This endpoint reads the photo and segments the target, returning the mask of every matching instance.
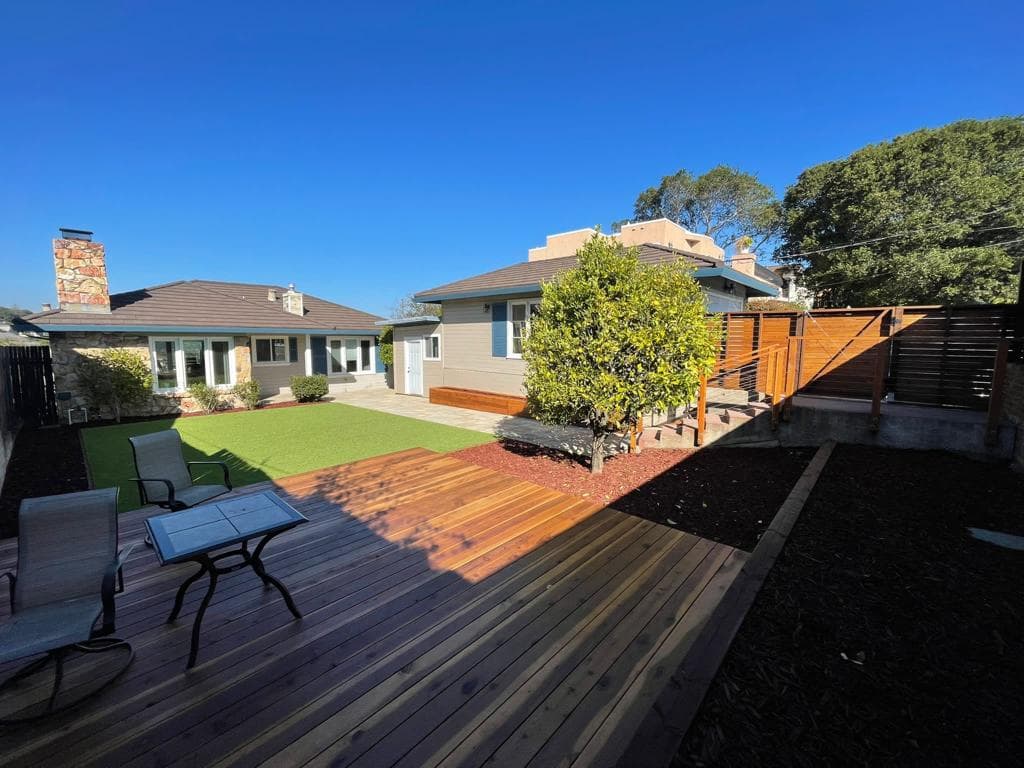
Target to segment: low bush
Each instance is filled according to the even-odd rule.
[[[247,410],[253,410],[259,407],[262,401],[261,394],[261,386],[258,380],[254,379],[237,383],[233,388],[232,391],[235,396]]]
[[[188,387],[189,396],[195,401],[204,412],[208,413],[212,413],[218,409],[222,404],[220,391],[204,383],[195,383]]]
[[[78,382],[90,405],[98,411],[108,407],[119,424],[124,412],[130,412],[132,406],[144,402],[152,393],[152,378],[149,359],[135,350],[124,348],[109,348],[96,353],[82,355],[77,373]]]
[[[328,381],[326,375],[320,374],[308,376],[292,376],[290,382],[292,393],[296,400],[300,402],[309,402],[318,401],[328,393]]]

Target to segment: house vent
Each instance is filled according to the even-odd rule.
[[[273,302],[277,301],[278,296],[276,289],[270,288],[267,292],[267,300]]]

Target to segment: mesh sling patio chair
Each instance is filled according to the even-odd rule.
[[[185,509],[210,500],[232,490],[227,463],[219,461],[199,461],[185,462],[183,455],[180,434],[174,429],[129,438],[133,453],[140,498],[143,504],[153,504],[174,511]],[[223,484],[212,485],[195,485],[191,472],[193,466],[220,466],[223,476]]]
[[[4,723],[22,722],[66,710],[102,690],[127,669],[135,653],[126,641],[110,636],[115,628],[114,595],[124,590],[122,566],[132,547],[118,552],[117,488],[22,500],[19,515],[17,572],[3,574],[10,582],[11,617],[0,626],[0,663],[45,654],[0,684],[0,693],[6,693],[53,661],[55,665],[53,688],[42,712],[0,720]],[[57,701],[62,685],[66,656],[73,650],[88,654],[123,650],[128,658],[114,675],[93,690],[57,707]]]

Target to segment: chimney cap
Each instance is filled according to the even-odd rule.
[[[92,231],[61,227],[59,230],[63,239],[70,239],[87,241],[91,241],[93,233]]]

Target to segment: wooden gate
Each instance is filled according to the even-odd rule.
[[[0,347],[0,429],[12,430],[19,422],[32,427],[55,424],[58,420],[50,348],[45,346],[26,346],[22,347]]]

